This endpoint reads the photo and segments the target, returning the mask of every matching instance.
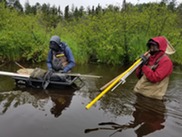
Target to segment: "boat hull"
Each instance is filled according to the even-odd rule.
[[[83,81],[79,78],[81,77],[72,77],[69,79],[67,79],[64,81],[57,80],[53,81],[54,80],[49,81],[49,83],[47,87],[48,88],[79,88],[83,86]],[[11,78],[15,79],[15,82],[18,87],[24,86],[28,87],[39,88],[43,88],[44,85],[46,81],[41,79],[28,78],[24,77],[18,77],[16,76]],[[78,84],[79,83],[81,84]]]

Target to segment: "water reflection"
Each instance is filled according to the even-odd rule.
[[[165,108],[164,102],[159,100],[151,99],[143,97],[139,95],[138,94],[136,102],[134,105],[135,109],[137,109],[133,112],[133,116],[134,120],[130,125],[132,128],[136,128],[135,133],[136,133],[138,137],[141,137],[149,134],[158,130],[160,130],[164,128],[165,116],[166,109]],[[135,127],[140,126],[137,128]]]
[[[73,94],[69,94],[68,96],[68,94],[64,95],[60,95],[59,93],[59,97],[57,94],[54,94],[50,96],[53,103],[54,103],[52,109],[51,107],[50,111],[55,117],[59,117],[62,113],[62,112],[65,108],[69,107],[70,104],[73,96]]]
[[[50,112],[55,117],[57,118],[63,113],[61,112],[70,106],[72,98],[74,94],[74,90],[73,89],[67,90],[47,90],[45,93],[45,90],[28,88],[25,89],[17,90],[5,92],[0,92],[0,106],[2,107],[0,110],[3,110],[0,112],[2,116],[4,114],[8,111],[8,109],[16,108],[22,105],[29,104],[31,104],[31,106],[39,110],[44,111],[45,111],[45,107],[50,106],[51,103]]]
[[[97,124],[101,127],[99,127],[91,129],[85,129],[85,133],[89,133],[94,131],[103,130],[111,130],[115,131],[113,132],[108,136],[111,136],[119,132],[130,129],[133,129],[137,137],[142,137],[152,133],[158,130],[162,130],[165,126],[164,127],[166,109],[163,101],[152,99],[147,98],[140,95],[137,95],[135,103],[133,105],[134,109],[135,109],[132,114],[132,119],[130,122],[123,124],[116,123],[112,122],[104,122]]]
[[[95,136],[104,137],[111,136],[115,137],[120,136],[126,136],[130,137],[137,136],[148,136],[152,137],[156,136],[175,137],[180,137],[182,129],[182,96],[181,91],[182,87],[181,70],[176,73],[173,73],[169,86],[168,92],[164,102],[150,99],[133,94],[133,86],[137,81],[135,74],[130,75],[125,84],[119,87],[113,92],[109,92],[104,96],[89,110],[84,109],[86,104],[96,97],[100,93],[98,89],[117,75],[124,71],[119,67],[113,67],[93,65],[86,66],[78,66],[74,70],[75,73],[99,75],[103,76],[103,79],[84,79],[86,85],[79,90],[71,92],[62,90],[48,89],[47,93],[43,90],[32,89],[28,88],[24,89],[15,89],[14,80],[8,77],[0,77],[0,124],[1,122],[0,136],[4,137],[5,136],[11,137],[15,136],[22,137],[26,136],[31,137],[31,136],[48,137],[58,135],[68,137],[76,135],[80,137],[91,137]],[[0,69],[12,72],[17,71],[16,67]],[[90,128],[92,129],[87,129],[83,132],[84,128]],[[26,66],[27,65],[22,64],[26,67],[31,65],[30,64]]]

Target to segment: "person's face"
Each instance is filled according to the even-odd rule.
[[[50,44],[50,49],[52,49],[54,51],[58,52],[60,49],[59,45],[53,41],[51,41]]]
[[[154,54],[159,51],[159,49],[157,45],[150,45],[149,48],[151,54]]]

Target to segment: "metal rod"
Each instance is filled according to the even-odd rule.
[[[86,109],[87,109],[91,108],[93,104],[94,104],[105,94],[114,86],[120,81],[121,78],[122,80],[122,76],[123,77],[137,65],[143,60],[141,58],[139,59],[129,68],[123,73],[118,76],[115,81],[112,82],[114,83],[112,83],[104,90],[93,100],[88,104],[86,105]]]
[[[127,77],[129,76],[128,73],[131,74],[142,62],[142,58],[139,58],[136,62],[135,61],[131,67],[130,67],[124,72],[115,78],[112,83],[108,85],[108,87],[103,90],[97,97],[96,95],[96,98],[91,101],[91,102],[86,105],[86,109],[90,109],[98,100],[112,88],[114,87],[112,86],[114,86],[121,80],[127,76]],[[148,51],[144,54],[145,56],[149,54],[149,51]]]

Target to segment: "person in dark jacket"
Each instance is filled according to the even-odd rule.
[[[134,91],[143,95],[152,98],[159,99],[161,100],[165,94],[168,86],[169,81],[169,77],[173,70],[173,66],[172,62],[169,57],[165,54],[166,49],[168,45],[168,42],[166,38],[162,36],[158,36],[153,38],[148,41],[147,46],[150,51],[150,55],[151,56],[147,57],[143,55],[142,57],[143,61],[142,65],[139,66],[136,71],[136,74],[139,79],[139,80],[135,86],[134,89]]]
[[[56,36],[52,36],[50,40],[50,44],[49,47],[50,49],[48,53],[47,64],[48,69],[51,70],[58,72],[65,73],[69,72],[75,65],[75,61],[71,50],[66,43],[62,42],[61,43],[60,37],[55,35]]]

